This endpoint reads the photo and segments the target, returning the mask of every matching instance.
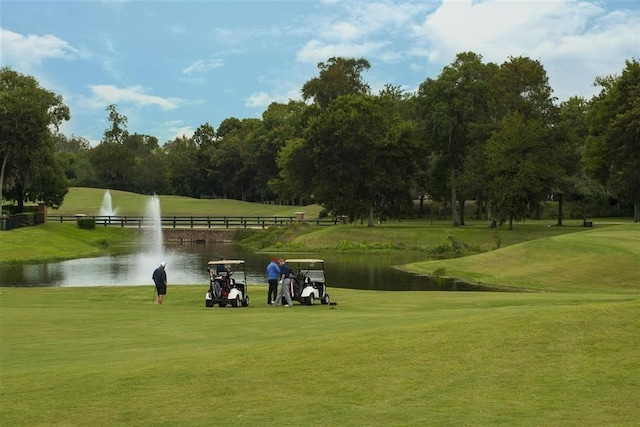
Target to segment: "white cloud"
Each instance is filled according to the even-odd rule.
[[[618,58],[625,57],[630,58],[640,52],[640,24],[637,11],[623,10],[609,12],[597,3],[582,1],[509,1],[488,0],[483,2],[461,1],[446,1],[412,30],[417,43],[413,48],[412,54],[423,57],[433,65],[444,66],[452,61],[458,52],[471,51],[481,54],[484,60],[500,64],[512,56],[526,56],[542,62],[558,98],[562,100],[574,95],[589,96],[595,93],[597,89],[590,90],[595,76],[619,72],[624,66]]]
[[[7,30],[3,28],[0,33],[2,63],[10,63],[17,64],[19,68],[29,70],[35,65],[40,65],[44,59],[54,58],[72,59],[81,53],[67,42],[53,35],[49,34],[42,36],[32,34],[27,36]]]
[[[144,89],[140,85],[124,88],[119,88],[112,85],[91,85],[90,88],[93,95],[89,103],[95,107],[103,107],[107,105],[123,103],[134,105],[138,107],[153,106],[157,106],[164,110],[174,110],[185,101],[177,98],[164,98],[157,96],[149,95],[144,93]]]
[[[245,101],[245,106],[252,108],[259,108],[268,106],[268,105],[275,100],[268,94],[264,92],[258,92],[260,93],[255,93],[249,96]]]
[[[361,1],[350,1],[341,3],[335,2],[339,6],[340,19],[336,21],[331,16],[316,23],[318,37],[331,40],[352,40],[370,35],[388,35],[396,31],[404,33],[407,25],[413,22],[415,18],[431,7],[428,2],[383,2]]]
[[[329,28],[328,34],[325,35],[329,38],[336,38],[342,40],[348,40],[355,39],[362,35],[360,28],[356,26],[351,23],[344,22],[340,22],[333,25]]]
[[[213,58],[208,60],[198,60],[182,70],[183,74],[188,74],[200,72],[205,72],[213,69],[218,68],[224,65],[224,60],[217,58]]]
[[[169,135],[168,140],[172,140],[183,137],[187,138],[191,138],[195,131],[191,126],[185,125],[182,120],[175,120],[162,123],[162,126],[166,135]]]
[[[169,26],[169,31],[174,34],[182,34],[186,33],[186,28],[182,25],[176,24]]]
[[[315,63],[328,60],[326,59],[339,56],[346,57],[369,57],[381,49],[389,43],[383,41],[375,42],[366,42],[358,44],[356,43],[327,44],[321,41],[316,40],[312,40],[305,45],[297,54],[297,60],[301,62]]]
[[[485,59],[498,62],[503,60],[508,56],[516,56],[535,52],[540,45],[548,41],[555,41],[564,36],[583,32],[588,20],[599,14],[603,11],[593,4],[582,3],[525,1],[521,2],[506,2],[492,0],[474,4],[470,1],[445,2],[433,13],[427,16],[423,24],[415,29],[415,35],[432,46],[430,59],[436,61],[442,58],[451,58],[460,51],[469,50],[482,53]]]
[[[169,27],[169,32],[173,34],[183,34],[187,32],[187,29],[183,26],[185,25],[175,24],[174,24]]]

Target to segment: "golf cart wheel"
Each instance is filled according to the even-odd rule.
[[[314,305],[315,299],[313,294],[312,294],[308,297],[307,302],[307,304],[310,305]]]
[[[249,306],[250,302],[250,299],[247,295],[246,297],[243,301],[242,299],[242,306],[245,307]]]
[[[237,307],[241,306],[240,297],[238,296],[236,296],[236,298],[230,301],[232,307]]]
[[[321,297],[321,302],[324,306],[325,305],[329,304],[330,300],[330,298],[328,294],[324,294],[326,295],[322,298]]]

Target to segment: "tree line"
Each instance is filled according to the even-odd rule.
[[[318,64],[318,74],[302,85],[302,100],[270,104],[260,118],[226,118],[215,128],[208,123],[201,124],[191,137],[178,137],[161,145],[155,136],[128,132],[127,119],[113,104],[106,107],[109,124],[99,144],[93,148],[85,138],[63,135],[57,127],[71,115],[61,96],[40,86],[36,79],[5,67],[0,70],[0,207],[5,199],[14,203],[19,212],[25,202],[43,202],[54,209],[61,205],[70,185],[124,190],[145,194],[172,194],[193,197],[231,198],[251,202],[322,205],[327,215],[347,215],[351,220],[362,219],[370,225],[383,218],[399,218],[415,215],[414,200],[419,200],[420,214],[425,200],[436,201],[449,209],[454,225],[464,225],[466,201],[475,200],[476,216],[509,224],[538,214],[545,200],[558,201],[557,224],[562,225],[566,200],[581,202],[584,217],[596,202],[610,201],[618,207],[632,208],[635,222],[640,220],[640,63],[635,59],[627,60],[621,74],[594,78],[601,91],[589,100],[576,96],[558,104],[541,62],[525,57],[512,57],[501,64],[486,62],[475,52],[462,52],[434,78],[427,78],[413,94],[389,84],[375,94],[362,76],[371,67],[367,59],[334,57]]]

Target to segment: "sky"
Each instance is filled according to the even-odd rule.
[[[37,78],[41,86],[63,96],[64,103],[70,107],[72,118],[61,127],[63,134],[85,138],[97,146],[109,124],[106,106],[115,104],[119,113],[128,117],[127,131],[157,137],[161,145],[177,137],[190,137],[200,125],[207,123],[216,129],[225,118],[260,118],[270,103],[301,99],[300,91],[305,82],[319,75],[318,64],[336,56],[367,59],[372,67],[361,75],[376,94],[387,83],[414,93],[427,78],[437,78],[444,66],[452,63],[457,53],[471,51],[480,54],[485,62],[504,63],[511,57],[525,56],[542,62],[559,103],[574,95],[590,98],[601,90],[593,84],[596,76],[619,75],[625,67],[625,60],[640,59],[640,0],[589,1],[569,0],[388,0],[190,1],[84,0],[66,1],[0,0],[0,65]]]

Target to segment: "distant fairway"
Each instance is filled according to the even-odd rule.
[[[186,197],[165,195],[159,195],[161,210],[163,215],[221,216],[226,215],[262,215],[295,216],[296,212],[301,211],[305,212],[305,218],[316,218],[321,209],[318,205],[298,206],[251,203],[228,199],[198,199]],[[57,210],[50,210],[52,214],[72,215],[79,214],[98,215],[106,189],[72,187],[66,196],[63,205]],[[112,205],[118,215],[144,215],[150,195],[146,195],[116,190],[109,190],[112,200]]]

